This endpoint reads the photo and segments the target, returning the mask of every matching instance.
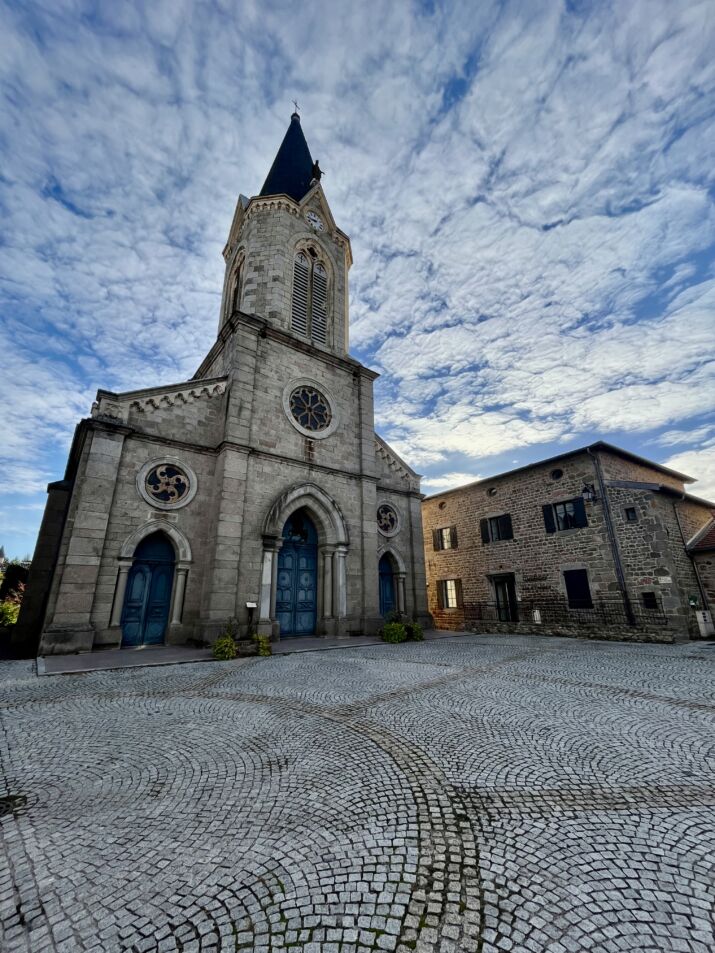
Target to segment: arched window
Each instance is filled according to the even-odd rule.
[[[293,290],[291,324],[292,330],[302,335],[312,338],[314,342],[325,345],[327,341],[327,271],[313,248],[296,253],[294,261]]]
[[[242,287],[244,260],[240,258],[235,267],[231,280],[229,291],[229,307],[228,311],[229,317],[239,310],[240,310]]]

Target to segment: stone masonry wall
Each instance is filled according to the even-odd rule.
[[[463,609],[438,609],[437,581],[461,578],[464,603],[494,603],[493,575],[513,573],[523,622],[517,628],[535,631],[531,608],[555,600],[566,605],[564,570],[586,569],[593,602],[614,606],[613,621],[601,626],[600,637],[667,640],[692,632],[692,616],[683,597],[694,579],[675,519],[671,498],[651,491],[608,487],[612,519],[629,592],[636,608],[643,606],[642,591],[654,591],[668,616],[667,625],[646,623],[647,612],[637,628],[615,622],[622,606],[617,575],[601,499],[585,504],[588,527],[547,534],[541,506],[579,497],[585,484],[598,484],[592,458],[586,453],[546,463],[426,499],[422,506],[429,607],[439,628],[460,629],[465,623]],[[656,483],[665,482],[658,471],[630,464],[622,467],[614,454],[600,452],[604,474],[607,478]],[[511,514],[514,539],[482,543],[480,519]],[[433,530],[453,525],[457,527],[458,545],[456,550],[434,551]],[[514,625],[485,622],[482,629],[514,631]],[[638,522],[626,522],[625,506],[636,507]],[[560,623],[558,634],[579,634],[579,628]],[[561,478],[552,479],[552,471],[563,470]]]

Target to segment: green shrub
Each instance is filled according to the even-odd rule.
[[[0,626],[10,626],[15,624],[19,615],[20,605],[19,601],[7,600],[0,602]]]
[[[264,657],[272,656],[272,649],[269,635],[256,635],[254,637],[258,645],[258,655]]]
[[[424,636],[423,629],[419,623],[415,621],[405,622],[404,625],[406,632],[407,641],[424,641]]]
[[[238,624],[236,619],[229,619],[224,630],[213,645],[213,656],[218,660],[231,660],[236,658],[238,653],[237,649],[236,640],[238,632]]]
[[[407,637],[406,629],[404,624],[399,622],[388,622],[383,627],[381,631],[381,637],[383,641],[390,643],[399,643],[405,641]]]

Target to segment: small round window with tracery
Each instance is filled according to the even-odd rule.
[[[159,503],[170,505],[180,503],[186,496],[190,487],[190,480],[184,471],[176,465],[167,463],[154,466],[149,471],[145,479],[145,490],[149,497]]]
[[[377,514],[377,522],[379,530],[385,534],[390,534],[395,532],[398,527],[398,516],[396,511],[390,504],[382,504],[378,507]]]
[[[290,409],[294,418],[301,427],[308,431],[319,432],[328,428],[331,422],[332,414],[328,401],[320,391],[310,386],[300,386],[293,391],[290,397]]]

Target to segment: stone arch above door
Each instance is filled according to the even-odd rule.
[[[161,531],[172,541],[176,555],[177,564],[184,564],[192,562],[192,553],[190,544],[187,538],[176,526],[163,520],[150,520],[137,529],[126,539],[121,548],[119,556],[120,560],[133,558],[134,552],[143,539],[155,532]]]
[[[378,548],[378,562],[383,556],[388,555],[393,559],[396,565],[396,572],[403,573],[407,572],[406,564],[404,559],[398,549],[392,545],[386,545]]]
[[[264,537],[279,539],[286,521],[292,513],[301,508],[305,508],[315,523],[321,545],[340,546],[347,546],[349,542],[348,530],[338,504],[323,490],[314,483],[295,484],[275,500],[264,521],[263,532]]]

